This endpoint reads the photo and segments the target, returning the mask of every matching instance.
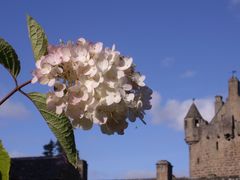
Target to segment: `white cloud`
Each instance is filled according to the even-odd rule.
[[[240,0],[230,0],[230,4],[231,6],[235,6],[240,5]]]
[[[180,77],[183,78],[191,78],[195,76],[196,74],[196,72],[192,70],[187,70],[181,74]]]
[[[153,94],[153,98],[151,102],[152,104],[152,110],[151,108],[150,114],[152,117],[152,122],[153,124],[166,123],[172,127],[179,130],[183,130],[183,124],[184,118],[186,115],[192,103],[192,99],[189,99],[182,101],[177,100],[173,99],[167,100],[166,104],[163,106],[161,103],[161,97],[159,93],[155,91]],[[203,98],[195,100],[195,103],[198,108],[199,111],[203,117],[205,119],[209,121],[211,120],[214,114],[214,110],[213,99],[209,98]]]
[[[9,155],[11,158],[18,157],[26,157],[27,155],[23,153],[17,151],[13,151],[9,153]]]
[[[173,65],[175,61],[176,60],[172,57],[166,57],[162,60],[161,61],[161,65],[164,67],[169,67]]]
[[[30,113],[26,106],[23,106],[25,105],[19,102],[14,102],[7,100],[9,101],[7,101],[3,104],[0,107],[0,118],[22,118],[27,117]]]
[[[229,6],[228,7],[231,12],[232,12],[235,17],[240,18],[240,0],[229,0]]]

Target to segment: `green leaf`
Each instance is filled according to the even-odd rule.
[[[19,73],[20,71],[20,60],[19,62],[18,57],[15,51],[9,43],[4,40],[5,39],[0,38],[0,64],[2,64],[10,73],[14,78],[15,79]]]
[[[69,162],[74,166],[76,167],[77,163],[78,156],[75,143],[73,128],[70,121],[69,120],[66,116],[62,115],[58,115],[48,110],[46,104],[46,96],[47,95],[34,92],[35,93],[29,93],[28,95],[31,99],[46,121],[49,127],[55,135],[63,148],[65,152]]]
[[[31,16],[27,16],[27,21],[29,37],[31,41],[33,51],[35,60],[37,61],[38,60],[43,56],[47,54],[47,50],[48,42],[47,37],[43,29]]]
[[[7,152],[4,148],[1,142],[1,139],[0,141],[0,179],[3,180],[9,180],[10,163],[10,158]]]

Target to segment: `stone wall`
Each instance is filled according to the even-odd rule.
[[[198,177],[221,176],[240,176],[240,138],[236,132],[229,132],[229,136],[227,134],[221,133],[218,134],[218,128],[211,128],[211,124],[209,129],[205,128],[202,132],[201,136],[201,140],[197,143],[190,145],[189,149],[190,155],[190,177],[194,178]]]
[[[175,178],[172,180],[240,180],[240,177],[238,176],[231,176],[227,177],[216,177],[202,178],[193,178],[183,177]]]

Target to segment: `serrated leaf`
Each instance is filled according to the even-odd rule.
[[[27,21],[29,37],[31,41],[33,51],[35,60],[37,61],[38,60],[43,56],[47,54],[47,50],[48,42],[47,37],[43,29],[31,16],[27,16]]]
[[[66,116],[62,115],[58,115],[48,110],[46,104],[46,95],[44,94],[37,93],[33,92],[35,93],[30,93],[28,94],[31,99],[35,105],[46,121],[49,127],[55,135],[63,148],[65,152],[69,162],[74,166],[76,167],[76,165],[78,157],[75,142],[73,128],[70,121],[69,120]]]
[[[4,40],[5,39],[0,38],[0,64],[2,64],[10,73],[14,78],[16,78],[20,71],[20,62],[17,55],[15,51],[9,43]]]
[[[0,179],[3,180],[9,180],[10,163],[10,158],[7,152],[4,148],[1,142],[1,139],[0,141]]]

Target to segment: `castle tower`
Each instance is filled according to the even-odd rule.
[[[228,84],[229,82],[229,92],[227,100],[228,106],[226,110],[226,111],[228,118],[230,118],[234,117],[235,120],[240,121],[240,112],[239,107],[240,109],[240,104],[239,87],[239,81],[237,77],[233,76],[229,79]]]
[[[236,76],[232,76],[229,80],[229,93],[228,95],[229,99],[234,100],[238,98],[239,96],[239,81],[237,77]]]
[[[199,130],[202,119],[203,119],[196,106],[194,102],[193,102],[187,114],[184,119],[185,138],[185,140],[188,144],[192,144],[198,142],[200,137],[200,132]]]
[[[228,97],[226,98],[226,102],[224,102],[222,96],[215,96],[215,114],[212,120],[207,121],[203,119],[196,106],[194,103],[191,106],[185,118],[184,117],[185,140],[189,147],[189,155],[190,177],[195,178],[222,177],[236,176],[240,177],[240,98],[239,81],[236,76],[232,76],[228,82]]]

